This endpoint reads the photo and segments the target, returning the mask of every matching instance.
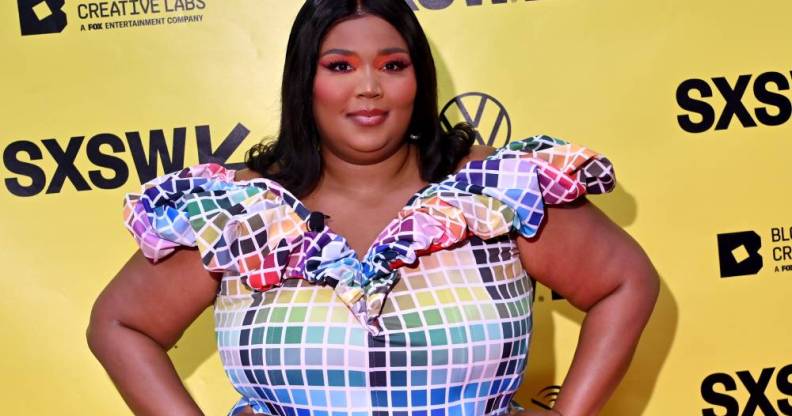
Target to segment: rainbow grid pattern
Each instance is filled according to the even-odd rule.
[[[307,231],[308,210],[286,190],[268,179],[234,182],[234,173],[216,165],[201,165],[155,179],[144,186],[142,195],[127,195],[124,220],[145,254],[156,262],[179,245],[198,246],[207,269],[225,272],[215,304],[217,343],[226,373],[243,398],[228,413],[233,416],[249,405],[257,414],[276,415],[379,416],[508,415],[511,399],[521,383],[530,344],[532,283],[522,268],[516,244],[517,235],[534,236],[543,219],[543,205],[569,202],[588,193],[608,192],[615,184],[611,162],[590,150],[543,135],[510,144],[483,161],[470,162],[459,172],[416,193],[359,262],[342,237],[327,230]]]

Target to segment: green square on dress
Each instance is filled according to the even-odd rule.
[[[389,317],[383,317],[382,319],[384,328],[388,330],[398,330],[402,329],[401,320],[397,317],[391,316]]]
[[[448,324],[454,324],[462,322],[462,315],[460,309],[457,307],[450,307],[444,309],[445,316]]]
[[[266,332],[266,344],[280,344],[282,336],[282,327],[269,327]]]
[[[298,344],[302,342],[302,333],[303,327],[288,327],[286,330],[284,343],[289,344]]]
[[[453,344],[461,344],[467,342],[467,338],[464,327],[454,327],[449,329],[450,334],[451,338]]]
[[[431,339],[431,344],[435,346],[440,345],[448,345],[448,340],[446,334],[445,329],[434,329],[429,331],[430,341]]]
[[[421,327],[422,323],[420,317],[420,315],[416,312],[411,312],[403,315],[404,320],[406,328],[414,328]]]
[[[425,332],[421,331],[417,331],[409,333],[410,347],[426,347],[427,343]]]
[[[213,210],[218,206],[216,204],[211,198],[201,199],[201,205],[204,212],[212,211]]]
[[[270,322],[281,323],[285,322],[285,319],[288,309],[284,307],[277,307],[272,310],[272,311],[270,319]]]
[[[293,307],[290,312],[288,322],[293,323],[300,323],[305,322],[307,311],[307,307]]]
[[[442,318],[440,314],[437,310],[429,310],[424,312],[424,316],[427,325],[438,325],[442,323]]]

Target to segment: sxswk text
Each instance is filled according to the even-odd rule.
[[[787,75],[792,77],[792,73],[771,72],[762,73],[756,76],[749,74],[739,75],[736,80],[730,81],[725,77],[713,77],[710,81],[696,78],[688,79],[680,83],[676,91],[676,100],[679,107],[689,113],[677,115],[678,124],[685,131],[691,133],[702,133],[714,128],[714,130],[726,130],[734,119],[743,127],[755,127],[760,123],[767,126],[775,126],[787,123],[792,115],[792,103],[787,95],[779,91],[790,91],[790,82]],[[726,102],[719,115],[709,99],[717,94]],[[766,104],[748,109],[743,100],[751,93],[759,103]]]
[[[167,134],[163,129],[149,130],[147,141],[140,131],[129,131],[120,136],[112,133],[99,133],[87,138],[83,136],[75,136],[65,140],[50,138],[36,142],[25,140],[13,141],[3,149],[3,161],[5,169],[13,174],[3,179],[8,192],[21,197],[35,196],[41,193],[52,194],[61,192],[66,182],[70,182],[79,192],[94,189],[114,189],[122,186],[129,180],[130,168],[122,157],[126,153],[130,154],[134,169],[141,183],[151,180],[162,172],[172,172],[184,168],[188,128],[177,127]],[[208,125],[195,126],[194,131],[199,163],[217,163],[236,168],[241,164],[227,164],[229,158],[249,134],[249,130],[239,122],[215,148],[212,143],[212,134]],[[83,171],[77,168],[76,161],[81,154],[96,168]],[[47,157],[54,161],[56,166],[54,172],[48,172],[38,163]],[[99,167],[111,172],[107,177]]]
[[[736,378],[730,374],[724,373],[715,373],[708,376],[701,382],[701,396],[708,403],[716,407],[702,408],[702,416],[745,416],[760,415],[767,416],[792,415],[792,404],[789,400],[792,396],[792,363],[777,370],[775,367],[764,368],[758,374],[745,370],[735,372]],[[731,393],[737,392],[739,388],[748,392],[748,400],[741,404]],[[773,383],[782,397],[769,397],[766,389]]]

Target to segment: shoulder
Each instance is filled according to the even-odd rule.
[[[455,171],[462,169],[466,164],[472,161],[482,160],[494,153],[497,149],[493,147],[489,146],[481,145],[473,145],[470,150],[467,156],[461,159],[457,165]]]
[[[243,181],[257,179],[263,177],[259,173],[248,168],[244,168],[236,171],[234,181]]]

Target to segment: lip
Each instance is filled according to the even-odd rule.
[[[376,126],[382,124],[388,116],[388,112],[380,109],[366,109],[348,113],[347,112],[347,117],[356,124],[366,127]]]

